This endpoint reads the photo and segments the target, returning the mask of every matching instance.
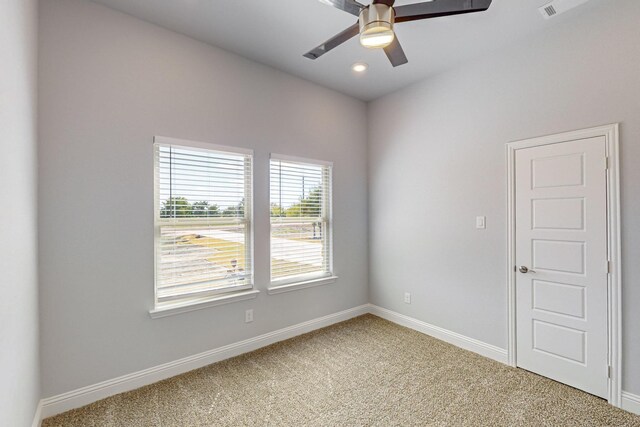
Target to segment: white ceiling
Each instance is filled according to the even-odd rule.
[[[521,38],[573,18],[583,12],[575,9],[548,21],[543,19],[537,9],[550,0],[494,0],[490,9],[486,12],[405,23],[396,26],[396,32],[410,63],[393,69],[382,51],[366,49],[360,46],[356,37],[314,61],[304,58],[304,53],[357,21],[356,17],[315,0],[92,0],[169,29],[366,101],[374,99],[463,62],[516,41]],[[357,75],[350,70],[354,62],[367,62],[370,67],[365,74]],[[415,3],[421,0],[397,0],[396,5]],[[586,9],[603,0],[592,0],[579,9]]]

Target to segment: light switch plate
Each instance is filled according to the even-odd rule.
[[[476,219],[476,228],[479,229],[485,229],[486,227],[486,217],[484,216],[477,216]]]

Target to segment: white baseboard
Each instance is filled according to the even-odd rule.
[[[89,386],[41,400],[37,408],[32,427],[40,427],[42,419],[83,406],[108,397],[144,386],[245,353],[318,329],[368,313],[372,314],[401,325],[505,364],[507,363],[507,350],[483,342],[371,304],[360,306],[305,322],[212,350]],[[621,408],[640,415],[640,396],[623,391]]]
[[[33,421],[32,422],[32,427],[40,427],[42,422],[43,417],[42,416],[42,410],[43,402],[44,401],[40,400],[37,405],[36,410]]]
[[[369,304],[360,306],[281,329],[252,338],[171,362],[78,389],[41,400],[41,411],[43,419],[124,392],[132,390],[214,363],[236,356],[318,329],[362,315],[369,312]]]
[[[507,354],[507,350],[459,334],[427,323],[393,311],[370,304],[370,313],[400,325],[405,326],[456,346],[479,354],[505,364],[508,364]],[[636,395],[628,392],[622,391],[621,408],[627,411],[640,415],[640,395]]]
[[[622,391],[621,400],[621,406],[624,410],[640,415],[640,395],[636,395],[628,392]]]
[[[370,305],[370,313],[395,323],[412,329],[470,351],[474,352],[502,363],[507,364],[507,350],[483,342],[416,319],[375,305]]]

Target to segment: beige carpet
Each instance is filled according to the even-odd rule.
[[[137,426],[440,426],[640,426],[640,417],[614,408],[602,400],[569,387],[521,370],[511,368],[371,315],[367,315],[130,392],[115,396],[46,420],[44,427]]]

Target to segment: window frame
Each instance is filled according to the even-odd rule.
[[[268,292],[270,295],[332,283],[337,280],[334,269],[334,249],[333,238],[334,234],[333,203],[333,162],[329,161],[286,155],[271,153],[269,160],[269,201],[268,205],[269,227],[269,283]],[[323,175],[323,186],[325,190],[322,205],[324,229],[324,237],[328,245],[328,250],[322,252],[326,253],[326,260],[322,260],[327,266],[327,271],[309,273],[273,280],[272,277],[272,239],[271,194],[271,165],[272,161],[281,161],[328,168],[326,183]]]
[[[153,140],[154,206],[154,279],[153,283],[154,295],[154,307],[150,312],[151,317],[163,317],[169,314],[178,313],[248,299],[255,298],[259,292],[255,288],[254,227],[253,203],[254,205],[254,152],[250,149],[182,139],[159,136],[155,136]],[[167,226],[181,226],[174,219],[162,221],[159,214],[161,202],[159,191],[159,183],[160,177],[157,150],[159,146],[172,146],[187,149],[203,150],[235,155],[244,156],[249,162],[249,166],[244,173],[244,218],[187,218],[184,225],[236,224],[243,224],[245,237],[245,266],[249,283],[220,289],[211,289],[186,293],[164,298],[160,302],[158,294],[158,272],[160,256],[158,250],[161,234],[161,228]]]

